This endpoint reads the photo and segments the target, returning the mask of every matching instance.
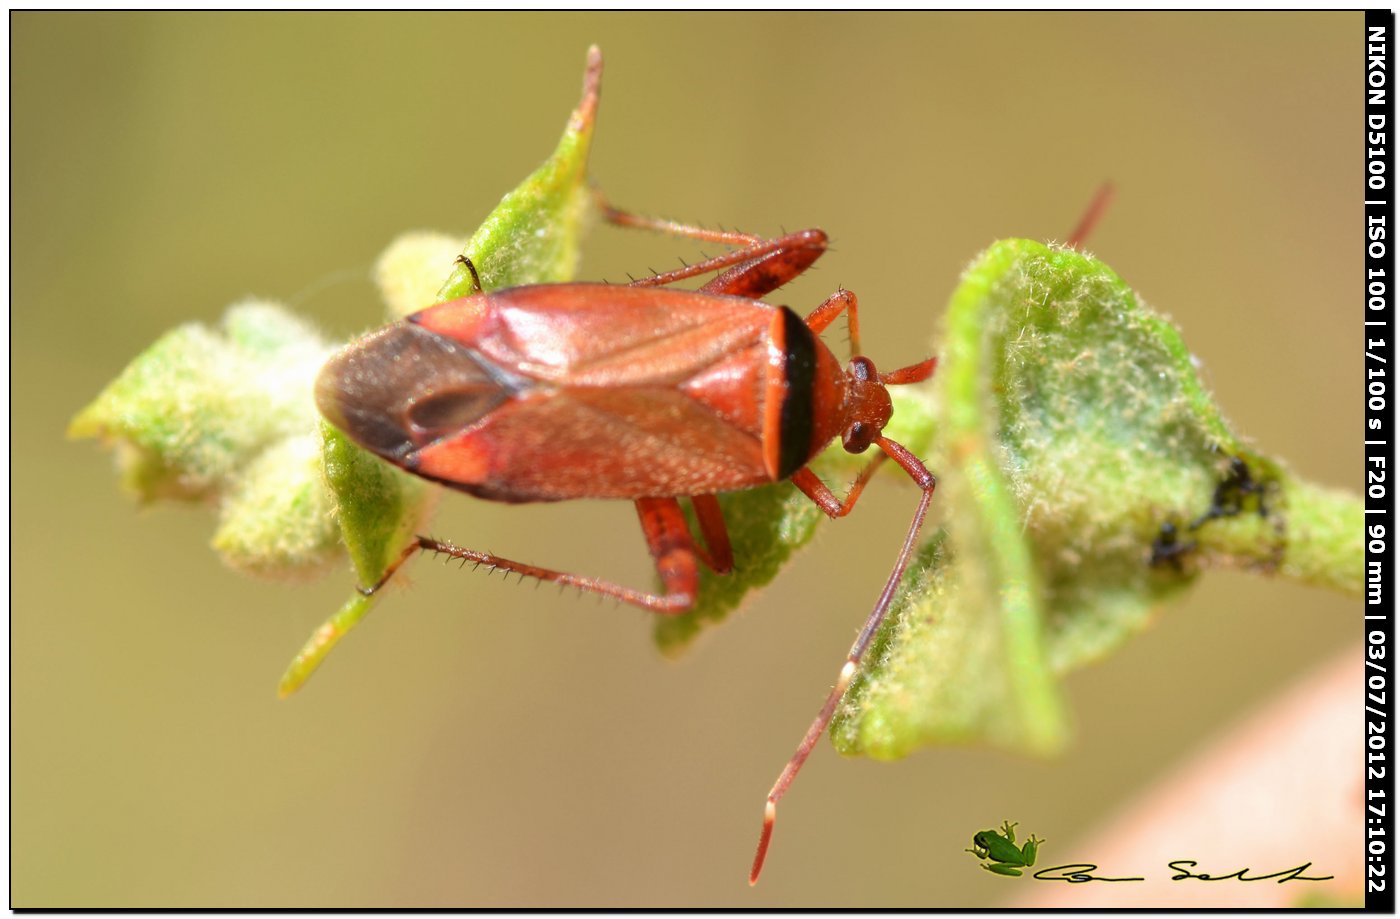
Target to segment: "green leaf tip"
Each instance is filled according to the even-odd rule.
[[[970,266],[952,299],[946,319],[945,354],[931,387],[938,439],[931,459],[949,527],[928,539],[832,728],[833,741],[842,752],[891,759],[929,743],[984,741],[1029,752],[1052,753],[1065,743],[1068,731],[1057,679],[1068,670],[1103,656],[1147,623],[1153,609],[1186,588],[1200,570],[1214,566],[1244,567],[1328,584],[1324,571],[1340,572],[1360,590],[1359,502],[1309,487],[1235,437],[1205,390],[1178,330],[1146,308],[1109,268],[1083,253],[1022,240],[997,242]]]
[[[554,153],[517,187],[507,194],[468,241],[462,252],[477,269],[483,289],[490,290],[532,284],[574,280],[577,271],[581,238],[594,209],[596,199],[587,182],[587,164],[601,91],[602,55],[595,45],[588,52],[582,98],[572,114]],[[438,291],[437,301],[451,300],[473,293],[473,280],[466,266],[458,264]]]
[[[322,663],[340,640],[370,611],[378,597],[358,594],[349,600],[331,617],[315,631],[285,671],[278,685],[278,696],[284,700],[299,690]]]

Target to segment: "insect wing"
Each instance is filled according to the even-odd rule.
[[[315,386],[315,399],[323,415],[360,445],[398,465],[411,466],[415,451],[472,425],[509,400],[527,384],[485,364],[459,343],[409,323],[398,322],[358,340],[331,358],[319,373]]]
[[[507,381],[529,381],[478,425],[416,453],[416,471],[492,499],[514,501],[688,494],[747,487],[766,480],[760,443],[764,372],[773,308],[737,298],[593,285],[553,285],[508,290],[490,296],[490,310],[443,304],[413,316],[412,322],[471,348]]]
[[[485,497],[510,501],[687,494],[746,487],[766,481],[761,446],[765,374],[774,308],[740,298],[595,285],[544,285],[506,290],[440,304],[362,338],[331,359],[318,377],[315,396],[324,415],[362,446],[411,471]]]
[[[740,298],[713,296],[684,291],[591,284],[560,284],[521,287],[433,306],[412,316],[409,321],[470,348],[489,364],[514,376],[557,386],[616,387],[678,385],[755,342],[768,327],[774,308]]]

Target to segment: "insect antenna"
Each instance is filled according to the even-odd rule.
[[[1114,197],[1115,189],[1111,182],[1106,182],[1099,187],[1076,227],[1070,233],[1066,243],[1070,248],[1081,249],[1084,243],[1097,225]]]

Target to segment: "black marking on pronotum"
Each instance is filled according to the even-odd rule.
[[[814,335],[804,321],[789,309],[782,307],[783,325],[784,376],[787,384],[780,411],[779,444],[779,478],[788,478],[807,463],[812,451],[813,413],[813,391],[816,367],[816,348]]]

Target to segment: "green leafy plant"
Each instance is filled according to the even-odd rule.
[[[1153,314],[1105,264],[1074,250],[1021,240],[998,241],[975,260],[955,289],[945,323],[941,368],[929,385],[900,387],[889,435],[923,457],[939,475],[945,527],[929,535],[831,730],[841,751],[890,759],[932,742],[983,740],[1028,751],[1049,752],[1064,744],[1067,728],[1056,681],[1064,672],[1108,653],[1207,568],[1228,566],[1361,593],[1361,511],[1357,498],[1312,487],[1232,433],[1202,386],[1179,331]],[[249,302],[232,308],[218,330],[195,324],[175,329],[142,354],[70,424],[72,436],[96,436],[115,444],[123,481],[142,500],[208,501],[218,508],[213,547],[232,567],[279,578],[320,573],[348,556],[359,584],[374,584],[430,514],[436,489],[366,454],[317,417],[310,392],[315,373],[332,349],[316,332],[276,305]],[[469,277],[454,256],[464,252],[479,269],[484,289],[572,279],[595,199],[586,182],[586,164],[598,99],[601,57],[591,50],[583,97],[553,155],[504,199],[471,237],[410,233],[390,244],[375,270],[391,318],[470,292]],[[822,514],[789,484],[721,496],[738,566],[730,576],[705,576],[697,606],[687,615],[656,620],[657,645],[675,655],[706,625],[720,621],[813,536]],[[380,598],[356,594],[313,635],[281,680],[281,694],[293,693]],[[816,462],[828,482],[852,476],[861,461],[836,447]]]

